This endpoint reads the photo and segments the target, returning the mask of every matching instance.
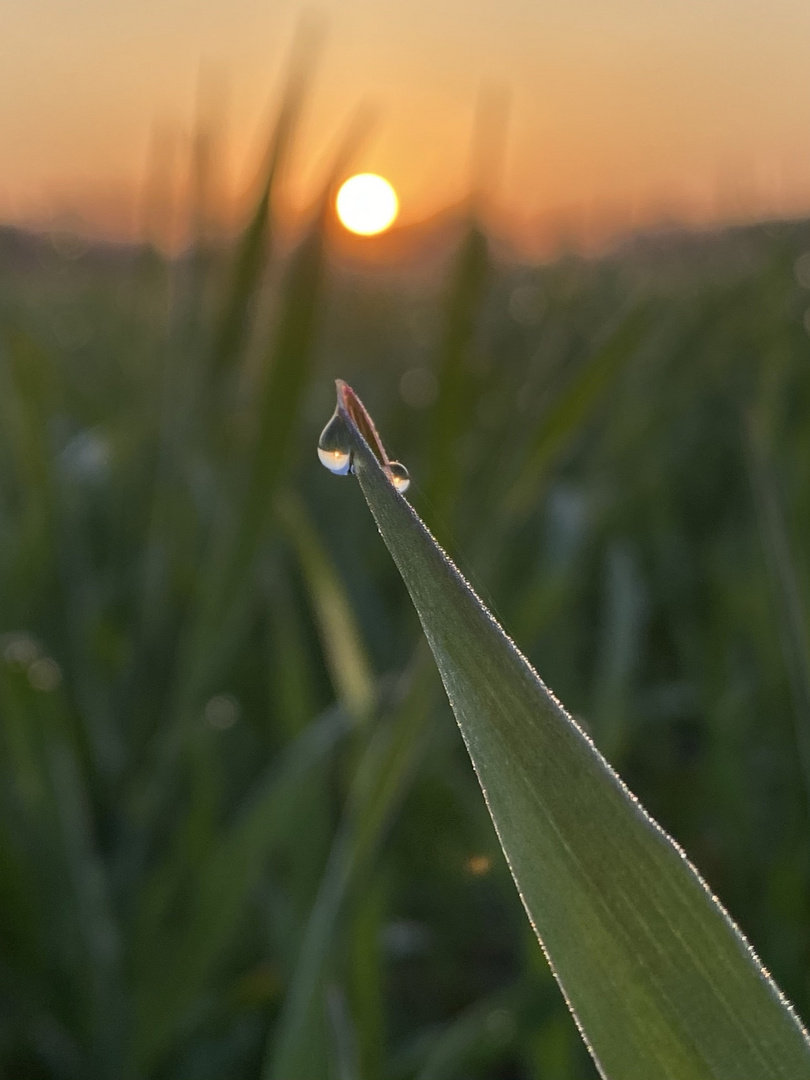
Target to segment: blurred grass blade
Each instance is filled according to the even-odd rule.
[[[746,423],[747,461],[761,538],[778,615],[779,635],[787,668],[793,702],[794,726],[798,754],[801,764],[806,797],[810,807],[810,636],[803,606],[798,574],[779,494],[778,483],[763,443],[762,425],[750,416]]]
[[[641,345],[648,333],[651,323],[650,305],[646,304],[631,310],[595,352],[588,362],[580,369],[555,403],[553,408],[538,426],[533,440],[525,452],[525,458],[519,475],[507,493],[504,507],[507,514],[519,514],[525,512],[535,500],[537,488],[549,463],[570,436],[579,430],[583,421],[595,404],[599,401],[610,382]]]
[[[316,645],[309,640],[302,607],[294,590],[292,556],[279,562],[279,570],[264,585],[267,598],[267,619],[266,650],[267,683],[271,703],[286,738],[291,738],[303,731],[317,711],[316,702],[317,693],[312,676]]]
[[[401,700],[392,707],[392,714],[378,721],[353,777],[346,812],[338,830],[310,917],[296,967],[277,1028],[273,1034],[263,1074],[265,1080],[287,1080],[292,1076],[306,1076],[306,1060],[313,1031],[321,1022],[318,1007],[325,989],[324,977],[334,946],[336,930],[350,889],[367,870],[395,810],[403,798],[427,740],[428,725],[435,699],[435,675],[424,653],[418,652],[413,668],[402,681],[406,686]]]
[[[284,163],[299,120],[306,92],[311,81],[314,57],[319,36],[314,26],[308,22],[299,30],[299,37],[295,45],[288,82],[268,149],[262,186],[251,217],[241,236],[234,258],[225,300],[213,338],[210,361],[210,374],[215,383],[238,356],[245,340],[255,295],[270,249],[271,241],[271,205],[274,188]]]
[[[283,844],[302,799],[307,798],[307,786],[349,727],[346,716],[336,707],[309,725],[287,749],[281,762],[262,779],[240,808],[235,821],[219,838],[197,873],[194,899],[181,931],[174,928],[169,940],[157,935],[148,912],[142,921],[141,940],[136,942],[135,956],[139,995],[138,1052],[142,1067],[159,1059],[170,1043],[174,1031],[203,996],[217,961],[238,929],[246,904],[271,853]]]
[[[479,87],[471,150],[471,189],[470,202],[474,217],[479,218],[488,210],[501,182],[506,154],[508,122],[511,105],[511,93],[507,84],[486,80]]]
[[[483,1065],[492,1065],[503,1057],[504,1049],[514,1042],[517,1030],[515,1009],[526,996],[524,988],[520,983],[480,1000],[457,1016],[442,1030],[432,1036],[422,1063],[415,1075],[417,1080],[450,1080],[470,1074],[471,1068],[481,1069]]]
[[[361,1076],[358,1057],[356,1027],[351,1016],[345,994],[339,985],[333,984],[326,989],[326,1008],[331,1038],[335,1080],[360,1080]]]
[[[276,509],[283,527],[296,550],[311,597],[327,664],[337,698],[356,721],[369,716],[374,700],[374,685],[370,662],[362,642],[361,634],[340,577],[323,547],[301,501],[289,492],[277,500]]]
[[[348,941],[348,972],[346,981],[352,1015],[357,1018],[356,1033],[358,1070],[365,1078],[383,1075],[386,1067],[387,1022],[386,1007],[386,991],[388,976],[385,935],[390,889],[390,874],[384,864],[376,868],[372,879],[355,895],[345,936]]]
[[[617,762],[625,754],[630,735],[627,718],[630,708],[630,690],[637,672],[646,622],[645,593],[633,551],[625,545],[616,543],[609,548],[606,559],[604,621],[600,637],[598,668],[595,680],[594,709],[599,745],[610,761]]]
[[[336,153],[305,236],[291,256],[281,286],[281,310],[251,402],[252,417],[246,424],[252,435],[248,446],[239,446],[246,458],[234,454],[228,475],[238,495],[231,500],[223,500],[199,573],[199,587],[181,632],[171,710],[173,721],[155,742],[154,757],[136,783],[134,801],[139,813],[154,819],[172,783],[174,766],[195,713],[226,669],[255,602],[254,580],[257,558],[272,518],[275,492],[288,461],[302,402],[311,376],[316,332],[325,275],[326,222],[335,181],[367,128],[367,117],[363,112],[352,122]]]
[[[492,273],[492,268],[487,237],[474,219],[469,223],[452,268],[444,305],[444,320],[438,367],[438,395],[432,418],[432,428],[429,441],[431,473],[427,486],[430,499],[442,516],[448,512],[458,491],[461,463],[458,454],[458,441],[465,428],[466,417],[476,389],[469,377],[470,360]]]
[[[220,656],[220,667],[225,659],[220,642],[236,639],[250,601],[249,588],[255,568],[255,561],[272,509],[276,486],[286,461],[295,426],[299,421],[301,400],[310,375],[316,319],[324,268],[323,233],[318,219],[292,256],[285,276],[283,306],[258,407],[259,436],[245,467],[247,490],[237,511],[229,505],[214,524],[200,579],[199,595],[190,616],[182,649],[178,683],[178,713],[182,714],[202,697],[215,669],[211,658]],[[264,481],[263,498],[259,497],[260,483]]]
[[[15,953],[24,948],[34,962],[29,972],[39,983],[39,999],[59,1018],[68,1018],[80,1033],[80,1040],[96,1075],[128,1076],[124,1017],[126,1008],[118,923],[114,909],[110,877],[98,847],[91,819],[91,799],[61,692],[45,698],[33,692],[20,670],[0,673],[3,816],[11,831],[9,849],[0,838],[2,868],[8,876],[0,890],[0,908],[14,920],[2,928],[4,968],[14,969]],[[45,917],[65,930],[57,940],[26,940],[32,915],[37,921]],[[14,831],[32,838],[41,857],[39,864],[21,860],[14,847]],[[8,740],[17,726],[28,744],[23,759]],[[22,901],[26,907],[15,912],[12,905]]]
[[[800,1023],[733,923],[681,851],[649,817],[486,610],[403,497],[399,495],[354,422],[358,404],[348,388],[341,388],[338,406],[357,478],[382,535],[408,588],[436,660],[523,903],[583,1035],[603,1075],[614,1080],[733,1080],[810,1077],[810,1045]]]
[[[301,404],[312,376],[315,339],[323,304],[327,265],[328,222],[336,183],[367,133],[371,116],[366,109],[359,109],[352,118],[340,142],[318,195],[310,224],[299,246],[291,257],[281,290],[281,310],[278,323],[265,354],[255,389],[254,421],[247,472],[247,490],[243,512],[244,527],[239,546],[254,543],[267,521],[270,497],[289,462],[290,444],[300,417]]]
[[[366,128],[365,113],[354,120],[341,143],[320,192],[311,221],[301,242],[290,257],[281,286],[280,312],[252,395],[249,445],[244,448],[247,460],[238,462],[246,486],[237,514],[230,509],[216,522],[206,566],[201,573],[200,605],[190,622],[187,666],[180,678],[180,691],[192,702],[210,676],[211,658],[219,652],[215,643],[238,636],[233,632],[243,618],[256,557],[272,513],[276,489],[287,465],[296,427],[300,423],[301,407],[312,373],[316,336],[326,274],[326,226],[335,180],[355,150]]]

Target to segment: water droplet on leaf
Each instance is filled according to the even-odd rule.
[[[349,472],[351,464],[351,456],[348,452],[344,452],[339,450],[328,450],[318,447],[318,456],[322,464],[333,473],[337,475],[344,475]]]
[[[410,485],[410,478],[407,469],[398,462],[389,460],[375,427],[359,399],[345,383],[337,379],[338,397],[338,407],[321,434],[318,444],[318,456],[323,465],[336,475],[344,475],[353,470],[353,442],[358,435],[365,441],[398,492],[404,493]]]
[[[322,464],[333,473],[337,475],[346,475],[351,469],[351,453],[348,433],[344,419],[337,412],[325,427],[319,439],[318,446],[318,456]]]
[[[395,461],[389,463],[390,472],[393,484],[397,491],[404,494],[407,490],[410,484],[410,479],[408,471],[403,465]]]

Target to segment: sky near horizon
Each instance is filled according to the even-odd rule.
[[[381,172],[399,189],[404,221],[430,214],[463,195],[469,184],[473,119],[481,82],[509,88],[510,107],[499,203],[527,230],[544,217],[609,218],[635,223],[661,216],[700,220],[810,211],[810,2],[798,0],[671,0],[666,4],[621,0],[321,0],[314,7],[326,31],[291,181],[294,199],[305,200],[358,103],[369,100],[377,113],[374,130],[354,160],[358,170]],[[303,5],[285,0],[0,0],[0,217],[29,221],[75,207],[110,230],[131,228],[125,208],[142,188],[153,131],[189,133],[201,78],[226,122],[221,167],[231,189],[243,189],[284,70]]]

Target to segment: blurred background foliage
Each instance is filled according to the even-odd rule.
[[[22,1080],[45,1078],[340,1080],[576,1080],[596,1075],[528,926],[409,602],[353,482],[329,476],[314,456],[318,433],[334,408],[334,377],[344,377],[364,397],[390,451],[412,471],[410,498],[527,655],[656,817],[688,850],[803,1015],[810,1005],[810,652],[808,648],[810,499],[810,225],[784,222],[713,234],[641,237],[598,259],[569,254],[528,266],[489,236],[474,206],[449,217],[397,259],[339,237],[330,199],[359,132],[353,128],[325,178],[322,197],[294,238],[277,227],[275,193],[298,116],[302,85],[294,76],[275,128],[252,212],[234,243],[215,242],[206,223],[204,143],[198,146],[193,243],[172,259],[155,248],[86,247],[73,235],[0,234],[0,1074]]]

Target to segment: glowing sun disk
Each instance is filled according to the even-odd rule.
[[[390,183],[382,177],[371,173],[356,175],[348,179],[341,187],[337,195],[336,204],[337,215],[342,224],[350,231],[360,235],[373,235],[382,232],[391,226],[398,213],[399,201],[396,192]]]

